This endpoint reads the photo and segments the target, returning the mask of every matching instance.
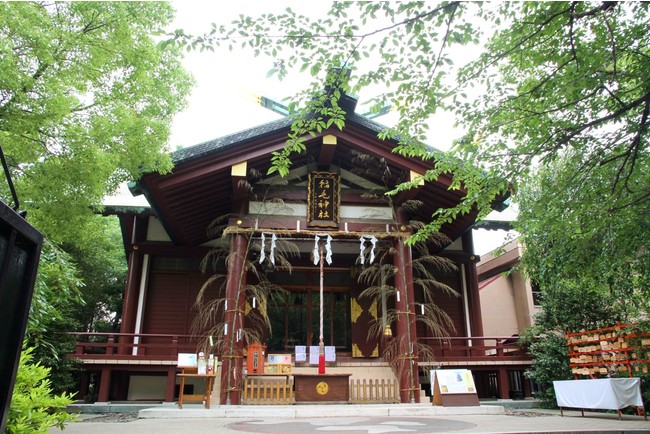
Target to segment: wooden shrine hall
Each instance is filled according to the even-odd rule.
[[[434,163],[400,156],[391,152],[396,143],[377,138],[383,126],[355,113],[356,99],[345,95],[342,104],[347,113],[344,130],[330,128],[306,140],[306,152],[294,155],[289,176],[268,175],[273,153],[285,147],[292,120],[288,117],[172,153],[174,168],[169,174],[150,173],[130,186],[134,195],[145,195],[149,207],[107,207],[105,213],[119,216],[129,265],[119,333],[77,333],[79,342],[74,357],[82,362],[84,373],[80,387],[81,397],[94,390],[93,401],[144,400],[174,401],[179,395],[178,353],[212,352],[219,361],[218,403],[242,404],[246,349],[253,344],[262,344],[268,353],[297,355],[296,349],[324,344],[336,351],[336,361],[327,363],[327,373],[351,373],[351,379],[369,376],[392,378],[398,383],[400,402],[419,402],[427,396],[429,369],[451,367],[472,369],[480,398],[508,398],[514,390],[530,397],[530,389],[520,373],[532,362],[509,337],[484,336],[471,227],[475,224],[475,214],[462,215],[444,226],[432,242],[420,247],[410,247],[405,240],[438,209],[455,206],[463,192],[451,189],[452,179],[445,174],[434,182],[420,182],[418,187],[390,197],[384,193],[401,182],[416,180]],[[316,372],[316,366],[296,358],[293,372]]]

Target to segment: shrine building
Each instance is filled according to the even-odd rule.
[[[222,404],[247,404],[246,380],[251,374],[246,359],[250,345],[261,345],[266,355],[290,355],[291,373],[316,372],[321,366],[314,363],[313,352],[322,342],[329,352],[325,367],[328,373],[350,374],[350,382],[384,380],[396,383],[394,402],[423,402],[430,393],[429,370],[437,368],[464,368],[472,370],[479,398],[490,399],[530,396],[530,386],[521,373],[532,363],[510,336],[485,336],[478,279],[472,234],[476,213],[461,215],[445,225],[429,244],[417,248],[405,242],[437,209],[456,206],[464,192],[451,189],[451,174],[390,197],[384,193],[401,182],[417,180],[435,163],[393,154],[396,142],[377,138],[384,126],[355,113],[356,99],[345,95],[341,103],[347,114],[344,129],[330,128],[305,140],[306,152],[293,155],[289,176],[268,174],[273,153],[285,147],[293,119],[287,117],[172,153],[173,170],[166,174],[150,173],[131,185],[132,194],[145,196],[149,207],[107,207],[104,213],[118,216],[129,265],[119,333],[79,334],[75,355],[84,368],[79,394],[97,402],[146,400],[174,402],[179,396],[178,353],[212,353],[219,362],[214,398]]]

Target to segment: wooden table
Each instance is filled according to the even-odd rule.
[[[294,373],[295,397],[296,402],[341,402],[348,403],[350,398],[349,389],[349,377],[353,374],[302,374]]]
[[[640,387],[640,378],[603,378],[601,379],[588,379],[557,381],[553,381],[557,403],[563,416],[563,408],[577,408],[581,410],[584,417],[584,409],[597,409],[616,410],[621,420],[621,409],[631,406],[637,407],[647,420],[647,414],[644,407]]]
[[[207,374],[185,373],[180,373],[176,375],[181,378],[178,402],[179,409],[182,409],[183,404],[185,401],[192,402],[203,402],[206,408],[210,409],[210,403],[214,379],[216,378],[217,373]],[[205,395],[199,395],[195,394],[191,395],[185,395],[184,392],[185,378],[200,378],[205,380]]]

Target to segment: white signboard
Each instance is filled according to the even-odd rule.
[[[476,389],[472,375],[470,370],[465,369],[440,369],[431,371],[432,387],[435,382],[434,380],[436,377],[441,394],[457,394],[476,393]]]
[[[309,349],[309,364],[314,365],[318,365],[319,363],[319,346],[310,346]]]
[[[193,353],[178,353],[178,355],[177,366],[181,368],[186,367],[198,367],[197,354]]]
[[[307,360],[306,351],[306,346],[295,346],[295,361],[298,362],[304,362]]]
[[[334,346],[326,346],[324,347],[325,357],[325,361],[328,362],[335,362],[336,360],[336,351]]]
[[[268,354],[266,362],[268,363],[266,364],[291,364],[292,362],[291,358],[291,354]]]

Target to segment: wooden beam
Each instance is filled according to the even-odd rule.
[[[400,204],[416,198],[421,191],[420,187],[424,186],[425,182],[423,178],[421,178],[423,175],[411,169],[410,172],[410,177],[409,181],[414,182],[417,178],[418,182],[417,187],[412,188],[408,190],[403,191],[398,194],[396,202]]]
[[[333,159],[336,149],[337,141],[337,137],[333,135],[329,134],[322,137],[322,144],[319,157],[319,165],[324,166],[328,166],[332,163]]]
[[[248,214],[248,191],[246,178],[247,174],[247,161],[241,162],[231,166],[232,188],[232,212],[238,216],[242,216]]]

